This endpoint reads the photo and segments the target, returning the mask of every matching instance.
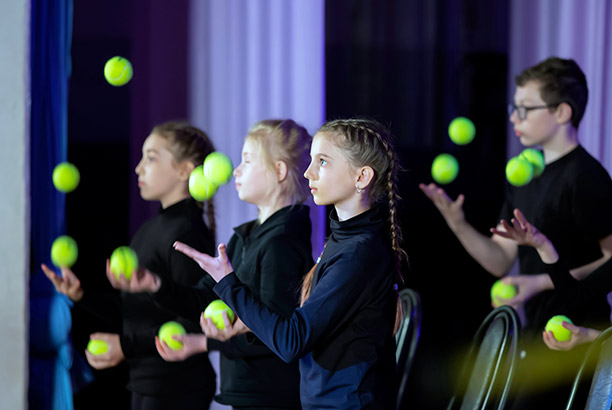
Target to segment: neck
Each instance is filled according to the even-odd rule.
[[[164,209],[190,197],[190,194],[186,192],[181,192],[183,193],[176,193],[160,199],[160,202],[163,209]]]
[[[284,198],[286,197],[279,196],[270,204],[262,205],[258,205],[259,214],[258,219],[259,223],[262,224],[271,216],[279,210],[283,208],[292,204],[289,198]]]
[[[370,200],[368,194],[367,196],[365,192],[361,195],[357,195],[355,199],[350,201],[346,201],[339,203],[334,204],[338,217],[339,221],[344,221],[354,217],[370,209],[372,205],[372,201]]]
[[[559,130],[558,134],[542,145],[546,165],[562,157],[574,149],[578,146],[578,140],[577,129],[568,124],[568,125]]]

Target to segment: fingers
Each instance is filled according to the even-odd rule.
[[[178,251],[183,253],[187,256],[193,259],[198,259],[196,258],[202,254],[191,247],[179,241],[178,241],[173,244],[174,249]]]
[[[44,264],[41,264],[41,269],[42,267],[43,272],[52,283],[59,292],[59,287],[61,286],[62,278],[61,278],[52,270]]]
[[[229,258],[227,257],[226,250],[226,246],[224,243],[220,243],[218,247],[218,252],[220,260],[225,264],[226,264],[229,262]],[[222,313],[225,314],[225,312]]]

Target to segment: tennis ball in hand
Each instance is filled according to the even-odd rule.
[[[191,172],[189,180],[189,191],[192,197],[198,201],[206,201],[213,197],[216,192],[218,186],[208,178],[205,175],[204,170],[204,166],[202,165],[197,167]]]
[[[108,345],[105,341],[101,340],[98,340],[92,339],[88,342],[87,349],[88,351],[94,355],[98,355],[106,353],[108,349]]]
[[[73,164],[66,162],[62,162],[55,167],[52,176],[53,183],[56,189],[61,192],[67,193],[73,191],[78,185],[80,181],[80,174],[77,168]]]
[[[465,145],[471,142],[474,138],[476,130],[474,125],[472,121],[467,118],[463,117],[457,117],[451,121],[448,129],[448,133],[450,138],[455,144],[460,145]]]
[[[533,167],[529,161],[523,158],[519,157],[512,157],[508,162],[505,169],[507,180],[513,185],[519,187],[523,186],[530,182],[533,176]]]
[[[111,255],[110,260],[110,270],[118,280],[120,275],[124,276],[126,280],[130,280],[132,276],[132,272],[138,268],[138,258],[136,252],[128,246],[122,246],[115,249]]]
[[[498,302],[500,298],[505,299],[510,299],[512,298],[517,294],[515,285],[510,285],[504,284],[500,279],[493,284],[490,291],[492,300]]]
[[[541,151],[532,148],[528,148],[523,150],[519,156],[520,157],[530,162],[533,168],[533,177],[539,177],[544,170],[545,166],[545,162],[544,157]]]
[[[130,81],[133,75],[133,69],[130,61],[124,58],[119,56],[115,56],[107,61],[104,67],[104,75],[108,83],[116,87],[125,85]]]
[[[233,171],[233,166],[230,159],[224,154],[220,152],[213,152],[206,157],[203,165],[205,177],[216,185],[222,185],[226,183],[231,179]]]
[[[562,325],[563,321],[573,324],[573,322],[567,317],[563,315],[557,315],[550,318],[545,327],[545,331],[552,331],[554,336],[556,340],[561,341],[566,341],[570,340],[571,336],[571,332]]]
[[[51,259],[53,264],[58,267],[71,267],[76,262],[78,255],[78,248],[74,239],[67,235],[63,235],[55,239],[51,247]]]
[[[233,323],[235,319],[235,315],[233,311],[228,307],[226,303],[219,299],[211,302],[207,307],[204,312],[204,318],[210,318],[218,329],[225,329],[225,324],[223,319],[222,312],[225,311],[231,323]]]
[[[183,343],[180,342],[173,339],[172,336],[177,335],[185,335],[186,333],[185,329],[180,323],[173,321],[169,321],[162,325],[159,330],[158,336],[160,340],[165,342],[172,350],[179,350],[183,347]]]
[[[434,160],[432,164],[431,173],[434,180],[440,184],[447,184],[453,181],[457,176],[459,170],[459,166],[457,161],[452,155],[448,154],[439,154]]]

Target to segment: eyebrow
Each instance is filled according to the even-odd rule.
[[[158,154],[160,153],[156,150],[152,148],[151,148],[144,150],[145,155],[147,153],[153,153]]]

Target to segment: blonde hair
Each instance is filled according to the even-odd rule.
[[[408,258],[402,247],[402,235],[397,214],[396,206],[399,198],[396,179],[399,167],[398,161],[391,142],[391,135],[387,129],[375,120],[359,119],[331,120],[324,124],[317,132],[326,134],[336,146],[343,150],[351,166],[358,168],[364,166],[370,166],[374,171],[374,179],[368,191],[373,201],[381,201],[386,198],[389,215],[388,224],[392,248],[396,256],[395,267],[396,277],[398,282],[402,280],[401,269],[402,262]],[[304,278],[301,295],[302,303],[309,297],[314,273],[314,267]]]
[[[275,162],[280,161],[285,163],[288,171],[287,178],[288,183],[283,185],[283,194],[289,196],[291,204],[302,203],[306,199],[309,193],[308,182],[303,176],[309,164],[309,151],[312,139],[304,127],[289,119],[281,120],[270,119],[259,121],[251,127],[246,138],[253,141],[257,142],[260,147],[266,165],[275,172]]]
[[[215,150],[211,140],[205,132],[185,122],[175,121],[169,121],[164,123],[157,125],[152,129],[151,134],[155,134],[160,136],[168,141],[168,150],[171,152],[176,163],[181,163],[185,161],[191,162],[196,166],[201,165],[206,157]],[[203,210],[206,217],[206,224],[213,237],[216,238],[216,226],[214,206],[212,199],[202,203]]]

